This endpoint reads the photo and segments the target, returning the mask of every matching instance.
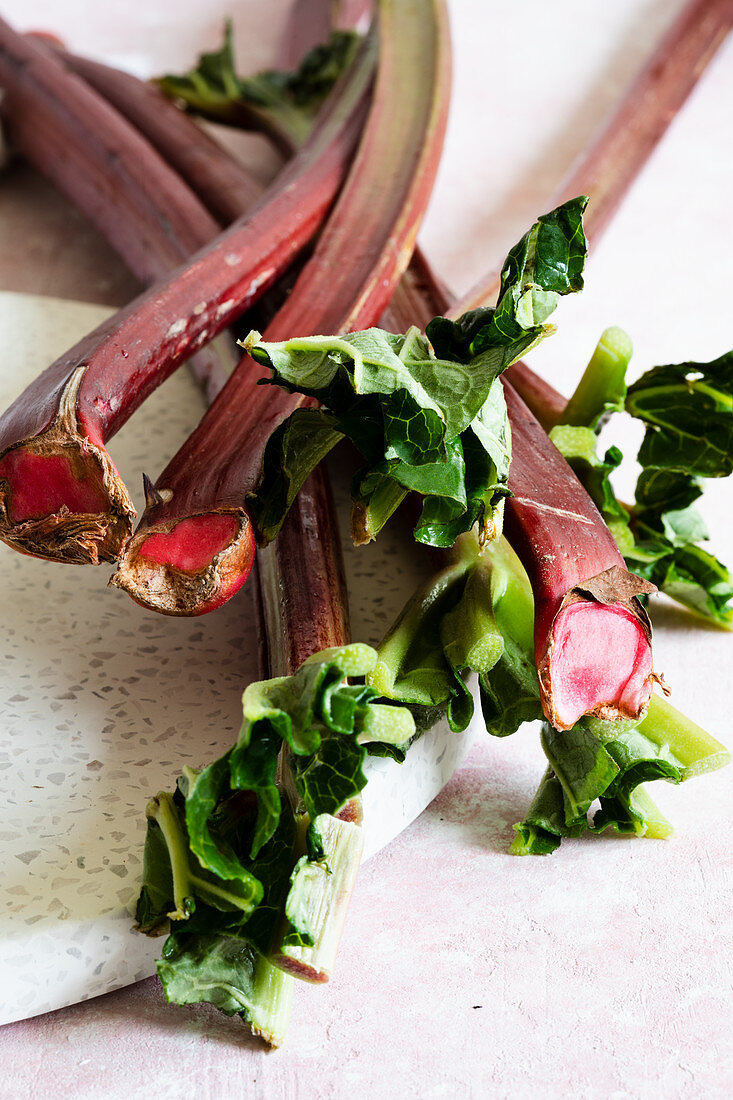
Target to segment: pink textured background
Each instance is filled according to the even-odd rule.
[[[154,981],[0,1031],[0,1096],[20,1100],[54,1097],[284,1097],[553,1097],[665,1100],[729,1097],[733,1091],[731,1052],[730,776],[723,773],[654,794],[679,831],[669,843],[600,838],[567,843],[551,859],[519,860],[506,855],[512,824],[522,817],[543,767],[535,736],[528,730],[509,741],[482,742],[443,794],[404,835],[363,870],[349,915],[337,975],[325,989],[299,988],[287,1047],[268,1054],[236,1024],[205,1008],[176,1009],[166,1006]],[[453,0],[456,97],[444,163],[422,239],[437,267],[457,290],[464,289],[523,231],[644,59],[680,0],[625,0],[593,6],[579,0],[528,0],[522,6]],[[560,332],[536,360],[567,389],[570,363],[581,363],[604,325],[622,323],[635,337],[638,371],[658,362],[719,354],[733,344],[728,298],[733,220],[730,201],[733,50],[728,42],[624,206],[609,235],[592,256],[584,299],[563,307]],[[224,13],[256,31],[239,41],[244,69],[266,62],[287,10],[285,0],[239,2],[150,0],[128,16],[128,4],[72,0],[3,0],[2,14],[20,26],[56,28],[72,46],[145,69],[171,67],[216,42]],[[47,191],[15,187],[0,182],[0,225],[7,241],[21,218],[29,216],[27,257],[0,255],[1,286],[25,289],[114,300],[109,284],[91,283],[88,272],[114,266],[92,234],[83,238],[81,260],[63,253],[65,210]],[[733,640],[661,606],[657,662],[675,688],[674,701],[730,745],[730,681]],[[730,486],[715,485],[706,510],[716,548],[733,559]]]
[[[154,979],[81,1005],[0,1029],[0,1093],[13,1098],[178,1096],[271,1098],[412,1097],[489,1097],[720,1098],[730,1096],[729,1029],[729,894],[723,872],[730,855],[726,790],[720,776],[707,779],[704,804],[689,806],[691,788],[668,792],[680,836],[669,843],[605,838],[565,845],[550,859],[518,859],[505,854],[512,823],[520,818],[542,766],[530,738],[519,734],[517,742],[480,744],[460,773],[418,821],[361,872],[341,948],[339,972],[326,988],[298,987],[287,1046],[270,1054],[214,1009],[168,1007]]]

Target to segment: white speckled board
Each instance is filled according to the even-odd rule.
[[[199,766],[220,754],[237,733],[241,688],[255,673],[255,643],[248,589],[214,615],[181,621],[141,610],[122,592],[105,587],[110,568],[63,566],[21,556],[0,544],[0,794],[4,808],[0,825],[0,1024],[24,1018],[109,991],[152,974],[161,943],[132,933],[130,912],[139,884],[146,800],[159,789],[171,789],[183,763]],[[471,732],[456,738],[443,724],[412,748],[403,769],[387,760],[371,760],[365,807],[367,857],[387,843],[423,810],[451,776],[471,745]],[[4,408],[39,370],[107,315],[106,309],[59,300],[0,293],[0,329],[4,346],[0,402]],[[109,446],[132,493],[139,489],[142,469],[154,475],[199,419],[204,405],[194,383],[183,369],[154,395]],[[395,536],[347,558],[354,638],[375,642],[418,581]]]

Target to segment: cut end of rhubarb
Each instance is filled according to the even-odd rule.
[[[125,487],[105,450],[76,435],[62,434],[56,424],[52,429],[7,451],[0,459],[0,539],[20,552],[48,560],[79,564],[97,564],[116,561],[123,545],[132,532],[136,513]]]
[[[543,711],[557,730],[568,730],[582,717],[589,714],[607,720],[640,718],[648,706],[654,681],[650,636],[645,622],[635,611],[622,603],[606,604],[588,600],[581,597],[563,607],[554,621],[550,645],[543,667],[539,669]]]
[[[216,609],[229,600],[247,580],[254,562],[255,544],[252,526],[245,512],[239,509],[225,512],[201,514],[144,528],[130,539],[109,583],[126,591],[139,605],[164,614],[186,616],[202,615]]]

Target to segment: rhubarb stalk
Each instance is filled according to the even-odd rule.
[[[337,332],[372,324],[383,311],[394,286],[407,265],[435,175],[446,121],[449,68],[446,15],[441,0],[428,0],[417,9],[402,0],[385,0],[379,11],[380,61],[373,106],[350,176],[314,252],[282,310],[268,330],[268,336],[302,333]],[[265,443],[279,423],[304,401],[301,396],[277,395],[255,385],[267,373],[250,360],[244,360],[196,430],[159,478],[138,529],[127,545],[112,580],[148,608],[175,614],[200,614],[214,609],[231,597],[246,579],[255,546],[245,498],[257,485]]]
[[[149,148],[149,144],[102,99],[47,52],[49,48],[16,33],[0,19],[0,86],[4,90],[0,109],[10,142],[80,206],[120,253],[129,267],[144,282],[151,282],[175,266],[217,233],[219,226],[169,166]],[[168,211],[168,226],[162,226],[159,210]],[[134,218],[135,234],[126,232],[129,218]],[[117,218],[115,207],[123,207],[123,218]]]
[[[535,655],[544,713],[557,729],[570,729],[582,715],[592,713],[602,718],[639,718],[648,705],[654,679],[651,651],[651,626],[638,596],[655,590],[655,586],[628,572],[614,539],[592,501],[543,430],[513,389],[507,384],[505,394],[512,427],[513,453],[508,482],[513,495],[506,503],[506,531],[529,576],[535,599]]]
[[[21,551],[54,560],[93,564],[115,560],[130,531],[135,514],[128,494],[104,446],[151,391],[187,357],[223,329],[264,291],[315,232],[339,189],[361,125],[373,64],[373,50],[367,46],[326,108],[311,137],[252,214],[244,218],[194,256],[192,263],[144,294],[60,358],[21,395],[0,420],[0,538]],[[53,73],[53,81],[39,82],[41,107],[54,117],[57,87],[88,89],[42,49],[2,25],[2,80],[6,87],[4,106],[10,113],[17,87],[34,78],[37,71]],[[246,573],[251,565],[251,545],[245,543],[226,559]],[[69,94],[62,107],[76,126],[76,110],[84,110]],[[221,540],[221,531],[209,534],[209,547]]]
[[[150,143],[190,187],[222,226],[233,222],[260,200],[264,188],[241,163],[237,161],[188,115],[175,106],[154,84],[143,81],[128,73],[91,59],[65,52],[57,45],[46,42],[47,48],[52,48],[67,69],[75,73],[127,119]],[[218,227],[209,229],[209,236],[192,245],[186,255],[202,245],[218,231]]]
[[[336,518],[332,498],[323,468],[319,468],[305,483],[288,515],[279,538],[258,555],[257,566],[261,634],[267,639],[267,669],[261,669],[262,675],[292,675],[307,658],[320,651],[349,644],[348,600]],[[312,878],[300,884],[300,903],[311,911],[310,925],[317,929],[313,944],[289,943],[286,930],[282,928],[273,955],[276,965],[302,979],[319,983],[330,978],[363,847],[361,797],[351,798],[336,816],[324,815],[317,821],[325,852],[324,863],[335,873],[328,875],[320,864],[312,869]],[[288,771],[287,757],[283,755],[280,772],[297,817],[307,825],[307,816]]]

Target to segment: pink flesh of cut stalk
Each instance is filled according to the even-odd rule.
[[[645,710],[650,698],[652,681],[652,654],[648,639],[640,623],[626,608],[618,605],[608,606],[592,602],[578,602],[564,609],[555,620],[549,671],[549,678],[553,686],[553,699],[557,728],[569,729],[585,714],[594,713],[601,717],[621,715],[638,716]]]

